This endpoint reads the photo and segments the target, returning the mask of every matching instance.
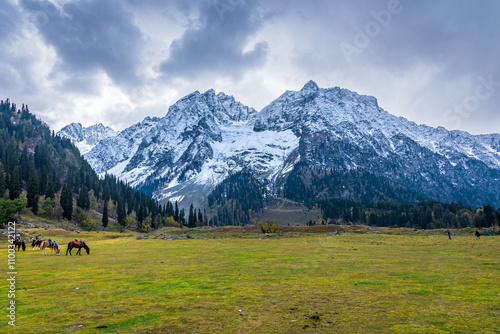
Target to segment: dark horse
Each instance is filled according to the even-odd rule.
[[[33,237],[32,244],[32,248],[34,251],[37,246],[39,250],[40,248],[40,246],[42,241],[37,235],[34,239]]]
[[[66,256],[68,254],[68,250],[71,257],[71,250],[74,248],[78,248],[78,250],[76,253],[76,255],[81,255],[81,248],[84,248],[89,256],[90,252],[89,248],[85,243],[85,242],[80,240],[80,241],[75,240],[68,243],[68,247],[66,252]]]
[[[21,246],[24,252],[26,248],[26,245],[24,241],[19,237],[16,237],[14,241],[14,246],[17,247],[17,251],[20,251]]]

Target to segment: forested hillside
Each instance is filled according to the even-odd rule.
[[[12,219],[13,215],[26,207],[36,214],[47,218],[59,220],[63,219],[72,220],[88,229],[96,227],[95,216],[99,217],[100,223],[105,228],[111,220],[122,227],[133,224],[139,229],[146,229],[166,224],[172,224],[174,220],[166,218],[174,212],[172,205],[161,206],[152,198],[120,181],[116,177],[108,175],[100,179],[75,146],[67,139],[55,136],[46,125],[29,112],[28,106],[23,105],[19,108],[8,100],[0,102],[0,225]]]
[[[374,226],[402,227],[423,229],[442,228],[487,227],[500,225],[500,210],[488,204],[483,207],[474,208],[464,205],[460,202],[444,203],[438,201],[426,200],[424,196],[400,182],[396,182],[364,172],[356,171],[341,172],[312,169],[302,163],[298,163],[282,184],[283,198],[311,208],[321,209],[322,216],[319,220],[303,221],[304,225],[329,224],[362,224]],[[226,179],[208,196],[207,203],[213,214],[207,223],[214,226],[241,225],[258,222],[254,219],[266,206],[280,201],[281,199],[266,197],[266,187],[248,173],[239,172]],[[278,224],[287,225],[288,221],[277,221]]]
[[[210,225],[222,226],[229,225],[245,225],[251,222],[251,218],[257,213],[263,210],[264,206],[264,199],[265,187],[248,172],[238,172],[229,177],[216,187],[212,193],[208,196],[207,200],[209,208],[215,211],[209,222]]]
[[[396,180],[396,181],[361,170],[352,170],[340,171],[311,168],[311,166],[303,162],[295,164],[293,169],[287,177],[283,189],[283,197],[299,202],[310,203],[325,199],[336,198],[342,198],[355,201],[368,202],[385,202],[383,201],[406,203],[415,203],[426,198],[412,187],[412,183],[405,180]]]
[[[323,221],[326,223],[341,224],[351,223],[375,226],[401,227],[426,229],[439,228],[443,228],[488,227],[500,224],[500,207],[497,211],[492,205],[487,205],[481,208],[474,209],[459,202],[453,203],[443,203],[429,200],[421,202],[417,204],[409,204],[390,202],[363,202],[337,199],[319,201],[318,205],[323,214]]]

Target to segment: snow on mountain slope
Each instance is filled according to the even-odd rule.
[[[101,141],[89,152],[85,156],[86,159],[96,171],[97,173],[102,174],[106,172],[119,176],[134,154],[138,150],[139,146],[143,139],[156,124],[160,120],[157,118],[146,117],[142,122],[135,124],[124,130],[114,137],[110,137]]]
[[[290,129],[299,136],[304,133],[326,131],[347,140],[357,141],[361,138],[372,138],[372,145],[378,153],[384,155],[397,146],[395,141],[400,140],[398,136],[403,135],[434,152],[449,159],[451,163],[464,163],[460,159],[464,155],[482,161],[491,168],[500,169],[500,135],[496,134],[475,136],[463,131],[449,131],[442,127],[434,128],[424,125],[418,125],[404,118],[393,116],[378,106],[377,101],[374,97],[361,95],[339,87],[324,89],[319,88],[314,81],[309,81],[300,92],[288,91],[262,110],[256,118],[254,130],[261,131],[265,129],[279,131],[286,129]]]
[[[399,182],[412,182],[423,193],[432,198],[451,200],[467,199],[469,203],[477,203],[492,198],[498,202],[500,185],[500,135],[496,134],[474,136],[462,131],[449,131],[441,127],[435,128],[416,124],[401,117],[394,116],[379,107],[374,97],[361,95],[338,87],[321,89],[311,80],[299,91],[287,91],[259,112],[236,101],[230,96],[210,90],[202,94],[197,91],[177,101],[163,118],[146,119],[115,136],[100,141],[85,157],[98,173],[111,172],[134,186],[153,185],[157,199],[188,200],[199,206],[214,187],[232,173],[245,169],[265,182],[270,192],[279,195],[278,185],[300,160],[310,167],[341,171],[350,170],[363,170]]]
[[[223,93],[216,94],[212,89],[203,94],[195,92],[181,99],[171,107],[164,118],[155,120],[154,124],[138,124],[131,128],[125,130],[115,138],[103,142],[86,155],[87,160],[95,167],[98,173],[109,172],[117,175],[134,185],[138,185],[154,178],[163,178],[171,182],[177,182],[179,177],[184,181],[201,172],[203,163],[214,157],[214,145],[223,141],[223,132],[220,127],[226,129],[233,124],[240,124],[240,128],[257,113],[253,108],[246,107]],[[130,138],[130,133],[134,133],[133,139]],[[130,145],[119,144],[124,142]],[[247,130],[251,132],[251,126]],[[106,154],[111,150],[112,154]]]
[[[81,153],[83,155],[90,151],[98,142],[104,139],[115,136],[119,133],[110,128],[111,127],[106,127],[101,123],[84,128],[81,123],[73,123],[62,128],[57,134],[61,137],[64,137],[69,139],[77,146]]]

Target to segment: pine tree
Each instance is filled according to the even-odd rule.
[[[103,207],[102,224],[103,227],[106,228],[108,224],[108,205],[107,201],[104,201]]]
[[[202,213],[200,209],[198,209],[198,221],[203,224],[203,217]]]
[[[173,215],[174,221],[179,222],[179,213],[178,202],[176,201],[175,203],[174,216]]]
[[[141,223],[142,224],[145,218],[145,209],[143,205],[141,204],[137,213],[137,221]]]
[[[0,197],[1,199],[4,195],[6,189],[5,176],[5,172],[0,167]]]
[[[185,215],[185,210],[183,209],[181,209],[179,215],[179,222],[181,225],[185,225],[186,224]]]
[[[22,191],[23,182],[22,181],[22,174],[21,167],[19,166],[15,166],[17,167],[14,167],[9,188],[10,195],[10,199],[13,200],[19,197]]]
[[[196,216],[194,212],[193,204],[191,204],[189,208],[188,225],[189,228],[194,228],[196,224]]]
[[[107,204],[107,202],[110,198],[110,189],[108,185],[107,184],[104,186],[103,193],[103,199]]]
[[[65,183],[64,185],[61,194],[60,204],[63,210],[62,217],[63,215],[63,219],[72,220],[73,202],[72,195]]]
[[[48,198],[54,199],[55,198],[55,194],[54,183],[53,183],[51,178],[49,178],[47,182],[46,192],[45,193],[45,197]]]
[[[33,213],[36,214],[38,213],[38,198],[39,194],[38,181],[36,170],[34,168],[30,170],[30,174],[28,183],[27,194],[27,205],[29,208],[30,206]]]
[[[30,165],[28,157],[28,154],[27,147],[25,146],[21,154],[21,156],[19,162],[20,165],[22,170],[22,177],[24,180],[28,180],[31,172]]]
[[[121,226],[125,227],[126,212],[125,208],[125,204],[123,198],[119,198],[118,203],[117,210],[117,214],[118,224]]]
[[[88,193],[86,186],[83,186],[80,190],[77,200],[77,206],[83,209],[84,210],[89,210],[90,208],[90,201]]]
[[[494,208],[490,205],[486,205],[488,206],[485,206],[483,212],[484,210],[485,227],[491,227],[495,222],[495,217],[494,212],[495,212]]]

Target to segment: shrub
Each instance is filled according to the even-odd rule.
[[[276,225],[274,221],[270,221],[269,218],[264,224],[261,222],[260,222],[256,225],[259,226],[261,229],[262,233],[277,233],[279,232],[279,228]]]

